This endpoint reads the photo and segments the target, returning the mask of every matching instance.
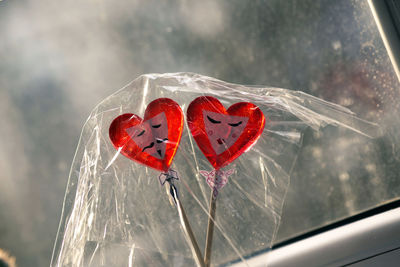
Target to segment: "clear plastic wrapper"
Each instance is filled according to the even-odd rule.
[[[209,96],[216,98],[227,108],[238,102],[248,102],[257,106],[265,116],[265,125],[258,139],[242,154],[221,169],[226,175],[225,185],[218,190],[211,260],[211,264],[217,266],[245,260],[249,255],[270,248],[279,225],[282,207],[289,182],[290,174],[301,146],[303,132],[308,126],[317,131],[328,124],[347,128],[368,137],[375,137],[380,134],[378,126],[359,119],[347,109],[301,92],[275,88],[236,85],[192,73],[143,75],[101,102],[92,112],[84,126],[69,177],[60,225],[54,249],[51,266],[196,266],[196,260],[168,187],[160,183],[162,171],[147,167],[122,155],[113,145],[109,136],[110,125],[120,114],[131,113],[142,117],[149,103],[158,98],[169,98],[178,103],[185,115],[182,136],[170,169],[176,171],[178,180],[174,182],[194,235],[202,252],[205,246],[211,190],[206,178],[214,169],[200,149],[188,127],[186,114],[189,104],[198,97]]]

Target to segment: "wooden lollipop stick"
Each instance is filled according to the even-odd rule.
[[[204,262],[206,267],[209,267],[211,263],[211,257],[213,237],[216,208],[217,192],[215,188],[214,188],[211,195],[209,209],[209,217],[208,222],[206,239],[205,252]]]
[[[195,237],[184,209],[180,200],[177,194],[177,190],[175,186],[171,183],[170,184],[170,190],[171,194],[173,197],[176,204],[181,222],[183,226],[184,231],[189,240],[192,245],[192,252],[194,252],[196,262],[198,266],[204,267],[205,265],[203,259],[203,257]]]

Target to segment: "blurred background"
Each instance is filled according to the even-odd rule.
[[[399,174],[400,169],[399,104],[399,84],[382,42],[367,2],[363,0],[256,0],[250,1],[236,0],[204,1],[186,0],[109,1],[99,0],[74,1],[26,0],[22,1],[0,0],[0,198],[0,247],[15,255],[18,266],[49,266],[57,231],[68,174],[81,129],[90,112],[97,103],[141,74],[186,71],[199,73],[234,83],[264,85],[302,91],[347,107],[363,118],[381,124],[384,136],[371,141],[342,129],[329,127],[318,133],[307,131],[304,137],[304,144],[293,172],[276,243],[398,198],[400,194]]]

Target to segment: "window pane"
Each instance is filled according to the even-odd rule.
[[[0,108],[3,115],[0,130],[0,182],[0,246],[17,256],[19,266],[48,266],[60,215],[68,171],[82,126],[91,109],[102,99],[142,73],[187,71],[200,73],[235,83],[265,85],[300,90],[347,107],[363,118],[381,124],[385,132],[383,137],[372,141],[342,129],[328,127],[319,134],[307,130],[304,139],[304,146],[294,169],[277,240],[282,240],[351,215],[398,197],[400,191],[398,179],[400,155],[399,144],[399,86],[366,0],[291,0],[245,1],[241,0],[205,1],[106,1],[102,0],[81,2],[60,1],[21,1],[2,0],[0,6]]]

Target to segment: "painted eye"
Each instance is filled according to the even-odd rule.
[[[242,124],[242,121],[237,122],[239,123],[229,123],[227,124],[233,127],[236,127]]]
[[[136,136],[138,136],[138,137],[143,135],[145,132],[145,130],[144,130]]]
[[[207,115],[208,120],[212,123],[217,124],[221,123],[221,121],[218,121],[213,119]]]
[[[152,125],[153,128],[158,128],[162,125],[160,124],[156,125]]]

